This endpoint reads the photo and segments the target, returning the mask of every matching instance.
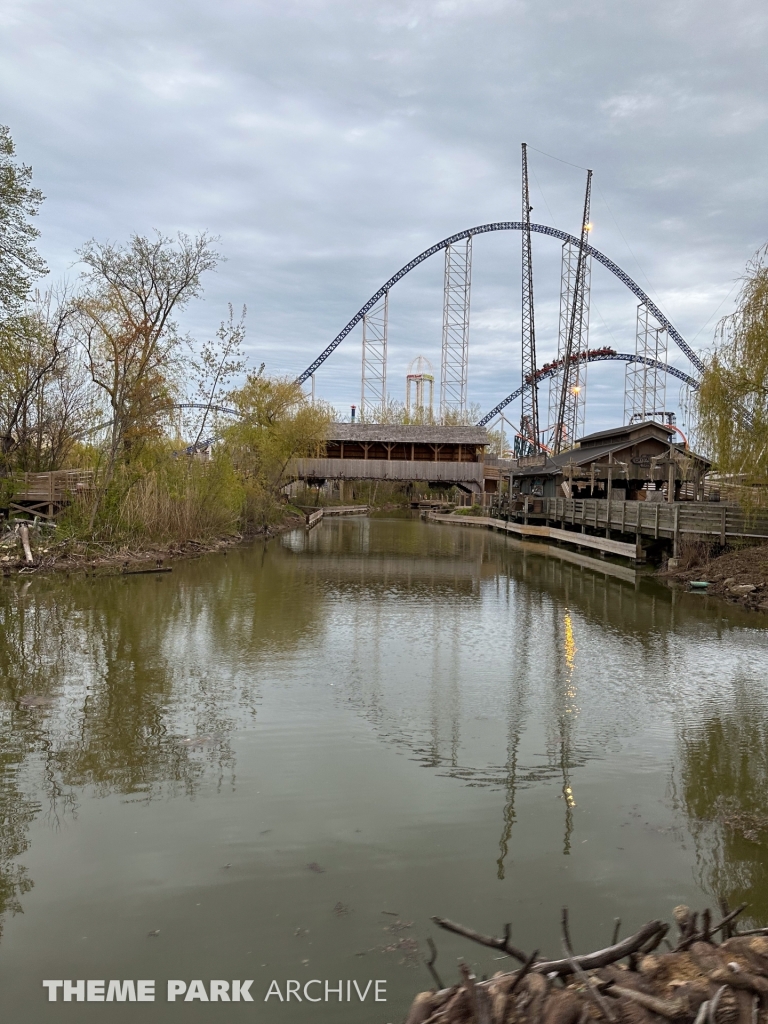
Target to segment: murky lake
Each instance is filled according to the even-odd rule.
[[[452,983],[461,954],[485,974],[512,964],[435,928],[429,916],[444,915],[489,933],[511,920],[513,942],[559,955],[559,907],[569,905],[574,942],[581,951],[608,944],[617,915],[624,934],[683,901],[699,908],[724,893],[732,903],[749,898],[753,920],[768,925],[768,621],[696,594],[674,593],[630,571],[476,530],[407,521],[354,518],[175,566],[171,575],[102,579],[12,580],[0,585],[0,828],[0,1015],[9,1022],[135,1021],[390,1022],[400,1021],[414,993],[431,984],[423,959],[434,936],[440,975]],[[156,979],[156,1003],[48,1003],[42,979]],[[349,1003],[263,1000],[273,979],[284,993],[287,981],[386,981],[387,1002]],[[166,979],[252,979],[253,1004],[166,1003]]]

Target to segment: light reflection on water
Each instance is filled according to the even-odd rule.
[[[512,919],[517,944],[557,952],[558,907],[568,902],[581,947],[604,945],[616,915],[630,927],[682,903],[748,896],[756,920],[768,924],[766,642],[763,620],[699,596],[673,593],[620,567],[585,568],[585,559],[465,528],[363,518],[331,521],[272,541],[178,565],[170,577],[6,582],[0,590],[1,768],[0,911],[0,1005],[12,1019],[48,1020],[39,982],[44,977],[253,978],[256,995],[272,977],[388,978],[388,1007],[312,1006],[313,1021],[381,1021],[400,1017],[414,991],[430,984],[421,959],[432,913],[451,916],[490,933]],[[450,980],[456,955],[469,955],[484,972],[500,967],[482,951],[440,934],[440,967]],[[266,1022],[309,1019],[306,1006],[261,1007]],[[98,1007],[61,1005],[60,1020],[101,1020]],[[143,1020],[174,1020],[180,1008],[162,1002],[141,1008]],[[204,1006],[185,1005],[185,1020],[207,1020]],[[113,1006],[108,1019],[128,1019],[131,1007]]]

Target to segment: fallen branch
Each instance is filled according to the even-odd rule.
[[[614,985],[608,990],[611,995],[626,997],[647,1009],[668,1019],[672,1020],[686,1016],[688,1012],[687,1004],[679,1000],[672,1001],[666,1000],[618,985]]]
[[[713,926],[711,912],[694,913],[687,907],[675,907],[675,919],[680,930],[678,951],[643,960],[664,941],[669,926],[660,921],[650,921],[635,934],[604,949],[576,957],[573,952],[567,907],[562,909],[561,922],[565,959],[538,960],[538,950],[527,956],[510,943],[511,926],[507,923],[502,937],[488,936],[446,919],[433,918],[438,926],[522,961],[520,968],[479,981],[465,964],[461,964],[462,979],[458,987],[419,994],[411,1008],[407,1024],[500,1024],[514,1020],[521,1024],[644,1024],[661,1019],[663,1024],[726,1024],[738,1009],[738,1024],[759,1024],[762,1003],[768,1002],[768,972],[760,939],[750,940],[740,936],[768,934],[768,927],[739,934],[738,949],[730,949],[726,941],[732,932],[731,922],[746,908],[742,905],[731,912],[721,900],[721,920]],[[732,962],[726,968],[724,960],[741,953],[753,964],[751,970]],[[431,958],[427,965],[433,970],[436,950],[430,940]],[[683,954],[696,941],[709,942]],[[619,961],[629,959],[633,974]],[[719,947],[717,932],[725,944]],[[598,974],[587,973],[609,967]]]
[[[435,967],[435,963],[438,955],[436,946],[431,936],[427,938],[427,943],[432,954],[430,960],[426,961],[426,965],[431,975],[436,983],[439,990],[442,990],[444,987],[443,983]]]
[[[536,949],[530,956],[522,968],[520,968],[512,984],[507,992],[507,1000],[511,997],[524,979],[532,969],[540,950]]]
[[[608,966],[640,950],[650,941],[660,935],[659,942],[666,932],[668,926],[657,920],[650,922],[641,928],[638,932],[616,944],[589,954],[574,956],[574,960],[582,969],[586,971]],[[538,973],[570,974],[574,970],[568,959],[550,961],[543,961],[536,964],[533,969]]]
[[[509,924],[505,925],[505,933],[503,938],[484,935],[453,921],[435,916],[431,918],[435,924],[444,929],[491,948],[503,951],[525,965],[529,957],[526,953],[510,944],[509,939],[511,928]]]
[[[673,952],[682,952],[698,941],[711,941],[711,936],[720,931],[724,932],[724,937],[729,937],[732,931],[729,926],[731,922],[745,910],[750,904],[744,903],[720,919],[720,922],[707,930],[705,921],[705,931],[694,931],[683,938],[674,949]],[[740,932],[739,934],[747,935],[752,934],[768,934],[768,930],[758,930],[753,932]],[[698,915],[693,915],[694,922]]]

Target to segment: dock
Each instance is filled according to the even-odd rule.
[[[768,519],[763,515],[748,516],[738,505],[728,503],[623,501],[600,499],[537,498],[526,496],[506,507],[493,506],[488,516],[443,515],[429,511],[424,515],[432,521],[479,526],[522,537],[546,539],[578,548],[596,550],[601,556],[612,555],[638,563],[645,561],[647,548],[656,541],[663,541],[674,559],[678,556],[681,541],[685,538],[715,541],[724,547],[728,542],[759,543],[768,541]]]
[[[572,545],[580,549],[588,549],[629,559],[633,562],[638,561],[636,544],[613,540],[542,525],[530,525],[488,516],[446,515],[427,511],[424,516],[428,521],[492,529],[521,538],[534,538]]]
[[[305,524],[307,528],[311,528],[318,524],[323,518],[337,516],[364,516],[368,514],[370,510],[370,506],[366,505],[360,505],[356,506],[334,506],[322,507],[310,512],[305,513]]]

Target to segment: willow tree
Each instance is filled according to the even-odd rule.
[[[768,244],[753,256],[747,266],[735,312],[724,318],[718,326],[713,353],[706,364],[699,394],[699,431],[701,441],[713,459],[717,470],[723,474],[732,475],[749,485],[764,485],[768,480],[768,265]]]

